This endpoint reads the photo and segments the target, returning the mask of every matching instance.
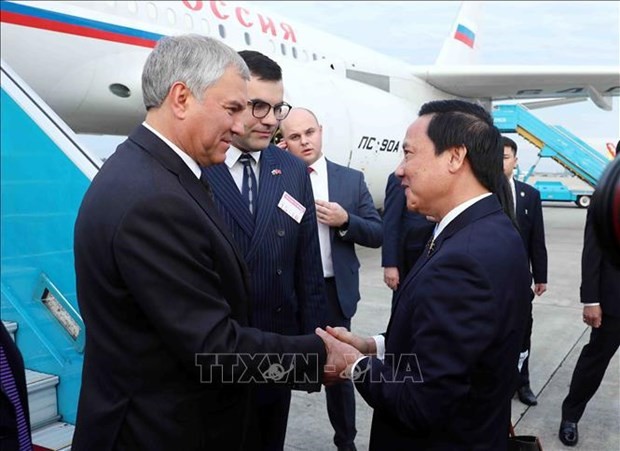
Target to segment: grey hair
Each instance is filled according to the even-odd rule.
[[[232,67],[236,69],[241,77],[247,81],[250,77],[250,72],[246,64],[236,51],[216,39],[195,34],[182,35],[165,37],[158,41],[157,45],[147,58],[142,75],[142,85],[143,99],[146,109],[161,107],[174,82],[183,82],[195,97],[201,102],[205,90],[217,82],[227,68]]]

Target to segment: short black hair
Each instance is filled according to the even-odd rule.
[[[517,154],[517,145],[515,141],[507,137],[503,136],[502,135],[501,141],[502,139],[502,150],[506,147],[510,147],[513,151],[513,155],[516,156]]]
[[[246,50],[238,52],[247,65],[252,75],[262,80],[271,81],[282,81],[282,71],[280,66],[274,61],[265,55],[259,52],[250,50]]]

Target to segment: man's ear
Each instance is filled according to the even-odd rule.
[[[181,119],[185,118],[190,105],[190,102],[193,97],[190,90],[184,83],[180,82],[175,82],[170,89],[168,100],[170,103],[171,108],[175,116]]]
[[[445,151],[449,152],[448,169],[450,172],[455,173],[465,164],[467,152],[465,145],[461,145],[459,146],[455,146]]]

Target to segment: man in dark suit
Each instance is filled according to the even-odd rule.
[[[251,322],[248,271],[211,198],[209,185],[200,181],[201,168],[222,162],[234,134],[243,132],[241,116],[247,105],[248,68],[235,51],[215,39],[194,35],[163,38],[146,60],[142,80],[146,119],[110,157],[93,180],[83,200],[75,227],[75,260],[78,302],[86,327],[86,346],[76,428],[72,450],[133,449],[155,450],[256,449],[257,428],[252,393],[254,382],[295,384],[304,377],[315,383],[325,358],[325,344],[315,336],[285,337],[248,327]],[[276,374],[272,369],[276,366],[290,372]]]
[[[313,112],[303,108],[294,108],[281,124],[283,143],[292,154],[300,158],[308,165],[317,211],[319,238],[323,271],[327,292],[327,324],[351,329],[351,319],[355,313],[360,296],[359,289],[359,270],[360,264],[355,252],[355,244],[377,249],[382,243],[382,223],[367,187],[362,172],[334,163],[326,159],[322,151],[322,128]],[[335,432],[334,442],[339,450],[355,450],[355,401],[353,385],[349,380],[326,388],[327,411]]]
[[[435,227],[435,223],[428,220],[425,216],[407,209],[405,193],[400,180],[394,173],[390,173],[386,184],[383,219],[382,267],[384,268],[384,281],[389,288],[393,290],[392,305],[394,306],[398,288],[421,254]]]
[[[524,244],[530,265],[534,283],[531,299],[535,299],[533,295],[540,296],[547,290],[547,265],[548,261],[545,238],[542,205],[539,191],[530,185],[514,179],[513,173],[518,161],[517,156],[517,145],[512,139],[502,136],[504,173],[508,180],[513,197],[513,202],[521,236]],[[520,401],[527,405],[537,405],[537,399],[530,387],[529,368],[532,328],[533,324],[532,303],[529,303],[529,312],[518,366],[520,377],[517,389],[517,394]]]
[[[203,172],[213,187],[214,196],[220,212],[240,248],[249,268],[252,283],[251,290],[253,300],[252,325],[265,331],[287,334],[307,333],[324,324],[326,298],[322,272],[315,209],[311,183],[304,162],[269,142],[280,122],[289,112],[290,106],[283,101],[284,94],[281,68],[272,60],[258,52],[244,51],[239,53],[248,65],[251,75],[248,90],[251,105],[243,115],[244,131],[233,138],[225,163],[209,167]],[[278,387],[258,387],[257,395],[260,412],[262,450],[281,450],[284,445],[291,395],[290,388]],[[256,188],[253,193],[248,184]]]
[[[403,283],[385,336],[363,339],[343,330],[327,329],[335,335],[356,345],[360,352],[378,354],[372,357],[360,356],[349,369],[357,389],[374,410],[370,441],[371,450],[507,450],[510,403],[517,376],[516,369],[525,321],[531,276],[521,238],[494,193],[504,186],[500,132],[494,127],[491,115],[480,106],[458,100],[433,101],[422,106],[419,117],[408,129],[404,141],[405,158],[395,173],[402,178],[408,207],[439,220],[434,238]]]
[[[565,446],[576,446],[579,438],[577,425],[581,418],[589,401],[594,395],[600,385],[610,361],[620,346],[620,267],[613,264],[602,250],[594,226],[594,216],[590,207],[586,220],[581,267],[581,277],[580,300],[583,305],[583,322],[592,328],[589,343],[583,347],[573,372],[569,392],[562,404],[562,418],[558,436]]]

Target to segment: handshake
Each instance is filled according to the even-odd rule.
[[[376,345],[375,340],[371,337],[363,338],[352,333],[343,327],[337,327],[333,328],[327,325],[326,330],[320,328],[316,328],[315,333],[323,340],[327,353],[327,359],[324,367],[323,378],[323,384],[328,386],[351,378],[353,364],[361,357],[376,354]]]

